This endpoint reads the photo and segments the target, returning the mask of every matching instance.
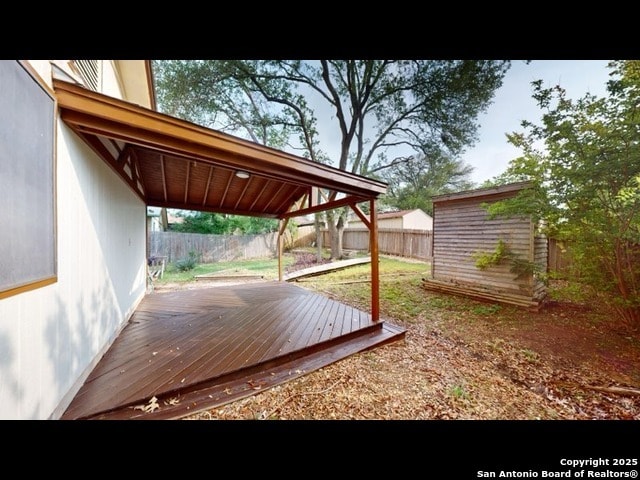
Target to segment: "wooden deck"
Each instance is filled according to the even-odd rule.
[[[258,393],[265,389],[299,377],[358,352],[404,338],[405,331],[384,321],[373,322],[369,314],[286,282],[261,282],[243,285],[221,286],[183,291],[151,293],[145,297],[127,325],[91,373],[61,419],[177,419]]]

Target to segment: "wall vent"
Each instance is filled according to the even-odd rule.
[[[85,85],[92,90],[99,91],[100,83],[100,61],[96,60],[75,60],[74,62],[81,76],[85,82]]]

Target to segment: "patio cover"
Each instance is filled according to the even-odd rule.
[[[281,219],[375,199],[386,191],[385,183],[354,174],[210,129],[99,93],[55,78],[53,84],[62,120],[82,138],[129,186],[149,206],[275,218]],[[324,193],[322,204],[317,203],[316,188]]]
[[[61,119],[111,167],[148,206],[274,218],[281,219],[280,238],[289,218],[349,205],[370,229],[372,318],[379,321],[379,283],[376,200],[387,188],[386,183],[315,162],[189,122],[159,112],[90,90],[80,85],[54,78],[53,85]],[[370,221],[356,204],[369,201]],[[282,249],[279,241],[279,256]]]

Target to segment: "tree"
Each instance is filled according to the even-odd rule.
[[[410,157],[401,162],[396,162],[388,168],[382,177],[388,184],[388,191],[384,200],[387,204],[402,210],[419,208],[432,216],[433,208],[431,197],[435,195],[471,189],[474,183],[468,180],[473,168],[458,160],[445,155],[441,152],[437,151],[432,154],[421,158]]]
[[[241,134],[271,146],[293,150],[314,161],[329,163],[329,155],[319,144],[317,118],[309,103],[313,100],[331,110],[334,125],[321,127],[334,129],[339,142],[338,156],[330,163],[340,169],[367,176],[382,178],[382,171],[411,158],[416,162],[431,162],[434,167],[440,167],[429,155],[454,158],[476,141],[478,114],[486,109],[510,65],[509,61],[405,60],[276,60],[232,61],[154,61],[159,106],[166,112],[236,134]],[[345,222],[345,209],[324,212],[331,233],[333,258],[341,257],[340,240]]]
[[[236,215],[225,215],[217,213],[205,212],[184,212],[182,215],[184,221],[173,226],[174,231],[193,233],[229,235],[237,233],[247,235],[253,235],[273,232],[277,230],[278,226],[277,220],[260,217],[252,217]]]
[[[530,179],[534,186],[524,197],[497,204],[491,210],[492,214],[528,213],[543,221],[548,234],[570,242],[573,262],[579,280],[593,289],[594,298],[602,297],[632,329],[640,330],[640,61],[616,61],[609,64],[611,78],[607,86],[607,97],[601,98],[588,94],[573,102],[561,87],[543,88],[540,81],[533,82],[533,97],[544,112],[541,126],[527,121],[521,123],[526,132],[508,134],[509,141],[524,152],[522,156],[513,160],[505,173],[495,180],[500,183]]]
[[[223,215],[217,213],[203,212],[179,212],[178,215],[183,219],[181,223],[173,224],[171,228],[174,231],[189,233],[210,234],[223,234],[227,233],[227,223]]]

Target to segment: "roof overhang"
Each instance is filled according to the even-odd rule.
[[[385,183],[347,172],[163,114],[153,110],[92,91],[72,83],[54,79],[53,84],[62,120],[86,142],[106,163],[112,167],[147,205],[153,206],[276,218],[285,218],[374,199],[387,191]],[[237,171],[248,172],[248,178],[238,178]]]

